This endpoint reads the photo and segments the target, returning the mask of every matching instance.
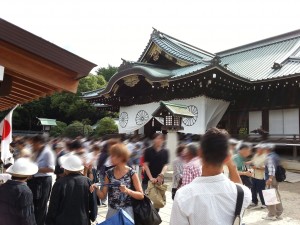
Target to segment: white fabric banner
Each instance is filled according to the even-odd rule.
[[[185,105],[188,107],[189,111],[195,115],[193,118],[183,118],[183,124],[184,129],[182,132],[186,133],[197,134],[204,134],[207,129],[211,127],[215,127],[218,123],[226,111],[229,105],[229,102],[223,100],[219,100],[213,99],[203,96],[187,99],[166,101],[166,102]],[[159,102],[147,103],[149,104],[136,105],[125,107],[120,107],[119,126],[118,124],[119,133],[129,133],[139,129],[142,127],[152,119],[152,113],[159,107],[160,103]]]

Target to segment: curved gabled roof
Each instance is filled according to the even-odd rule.
[[[161,49],[170,55],[176,58],[184,61],[190,64],[199,63],[203,62],[203,60],[211,59],[215,57],[215,54],[206,51],[186,43],[168,35],[161,32],[155,29],[154,29],[152,33],[149,41],[144,51],[138,60],[141,63],[148,52],[148,51],[153,43],[155,44]]]
[[[115,83],[119,80],[123,78],[134,74],[143,76],[153,82],[178,80],[214,69],[221,71],[229,76],[247,83],[252,83],[266,82],[270,80],[275,80],[300,75],[300,30],[291,32],[252,43],[224,51],[214,54],[205,51],[190,45],[161,32],[154,29],[149,42],[138,62],[126,62],[125,65],[121,65],[119,72],[114,75],[105,89],[96,91],[100,95],[109,93]],[[148,53],[153,45],[157,46],[172,57],[188,62],[188,66],[181,67],[174,69],[170,69],[144,62]],[[95,93],[84,96],[88,98],[95,96]]]

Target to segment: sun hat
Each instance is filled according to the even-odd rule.
[[[234,138],[230,138],[228,141],[229,144],[234,145],[238,144],[239,141],[238,140]]]
[[[267,143],[259,143],[255,145],[254,148],[265,148],[265,144]]]
[[[271,143],[266,143],[263,147],[264,149],[268,149],[272,150],[277,146],[275,144]]]
[[[68,154],[68,155],[60,157],[60,159],[61,167],[69,171],[73,171],[74,172],[83,170],[84,168],[82,160],[77,156],[73,154]]]
[[[27,177],[36,174],[38,171],[38,165],[30,161],[30,159],[26,158],[20,158],[16,160],[14,164],[7,169],[6,172],[16,177]]]

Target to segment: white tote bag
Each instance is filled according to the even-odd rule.
[[[272,188],[272,189],[263,190],[262,192],[263,194],[264,200],[266,205],[275,205],[280,203],[276,190],[277,189]]]

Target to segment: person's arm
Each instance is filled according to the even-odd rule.
[[[242,182],[240,176],[238,172],[235,164],[232,159],[229,159],[227,163],[226,162],[227,168],[228,166],[230,180],[234,182],[234,183],[238,183],[242,184]]]
[[[252,173],[249,171],[238,171],[238,173],[240,176],[243,175],[250,177],[252,176]]]
[[[152,183],[156,183],[157,181],[155,177],[154,179],[150,171],[148,164],[148,162],[144,162],[144,168],[147,175],[149,179]]]
[[[136,191],[134,191],[128,188],[124,185],[121,185],[120,187],[120,191],[130,196],[135,199],[141,200],[145,197],[144,196],[140,182],[138,178],[138,176],[135,172],[135,174],[133,174],[131,178],[132,178],[133,184]]]
[[[42,168],[39,168],[38,173],[49,173],[54,172],[54,169],[46,167]]]
[[[103,186],[102,190],[100,190],[100,188],[95,184],[94,184],[90,186],[90,192],[93,192],[96,188],[96,193],[99,198],[99,199],[103,199],[105,198],[107,194],[108,188],[107,186]],[[107,176],[105,176],[105,179],[104,184],[108,184],[109,182],[109,180]]]
[[[176,184],[178,184],[180,179],[181,179],[180,168],[180,162],[178,161],[174,161],[173,164],[173,177],[174,177],[173,179]]]
[[[275,173],[275,166],[272,160],[273,159],[268,159],[267,164],[269,178],[266,182],[266,185],[269,186],[272,184],[272,180],[274,179]]]
[[[182,210],[180,209],[179,202],[176,197],[176,194],[175,197],[172,208],[170,219],[170,225],[190,225],[188,217],[184,214]]]
[[[58,212],[60,208],[60,201],[62,198],[61,193],[63,193],[60,188],[58,184],[59,183],[55,183],[52,189],[51,194],[48,210],[45,223],[47,225],[54,225]]]
[[[44,167],[39,168],[38,172],[41,173],[50,173],[54,172],[55,166],[55,161],[54,157],[55,158],[53,153],[51,152],[47,152],[46,156],[45,154],[46,160],[45,158],[46,162],[46,166]]]
[[[161,184],[162,182],[163,184],[164,179],[164,175],[168,168],[169,156],[168,151],[166,151],[165,156],[165,160],[164,165],[162,169],[160,174],[159,174],[157,178],[157,182]]]

